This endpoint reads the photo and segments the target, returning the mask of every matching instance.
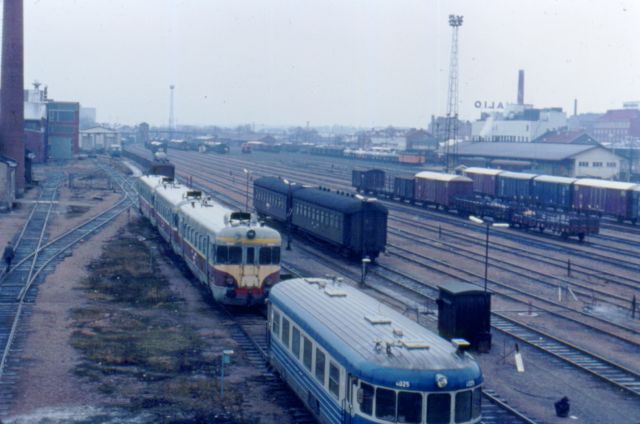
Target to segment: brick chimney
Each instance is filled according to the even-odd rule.
[[[16,171],[16,188],[17,194],[23,194],[25,185],[24,100],[24,75],[23,22],[23,0],[3,0],[2,42],[0,112],[0,153],[12,159],[18,163]]]

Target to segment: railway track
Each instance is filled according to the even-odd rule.
[[[70,249],[106,225],[127,209],[132,199],[127,195],[110,208],[68,231],[52,240],[47,240],[46,231],[51,212],[54,207],[58,187],[62,179],[60,175],[51,176],[44,182],[41,197],[48,200],[38,201],[23,228],[16,251],[17,262],[11,271],[3,277],[0,283],[0,347],[2,354],[0,361],[0,414],[7,414],[17,381],[16,368],[23,365],[11,354],[20,350],[19,336],[21,319],[30,315],[37,293],[37,285],[44,280],[46,273],[54,269],[57,261],[61,260]],[[113,176],[121,189],[125,190],[123,184],[124,178],[119,178],[114,171]]]

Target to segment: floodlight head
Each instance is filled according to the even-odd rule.
[[[285,178],[284,180],[283,178],[283,182],[288,185],[289,184],[291,183]]]
[[[469,220],[475,223],[480,224],[484,224],[485,222],[481,219],[475,216],[471,215],[469,216]]]
[[[507,223],[494,223],[493,222],[492,227],[504,228],[508,228],[509,226],[509,224]]]
[[[463,16],[461,15],[449,15],[449,25],[452,27],[458,27],[462,25],[463,21]]]
[[[362,258],[362,262],[366,264],[370,263],[371,261],[371,259],[367,257],[363,257],[365,258]]]

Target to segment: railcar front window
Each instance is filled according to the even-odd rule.
[[[272,250],[272,264],[276,265],[280,263],[280,247],[273,247]]]
[[[373,411],[374,391],[373,387],[365,383],[361,383],[360,387],[362,391],[362,401],[360,404],[360,411],[368,415],[372,415]]]
[[[482,389],[481,388],[477,388],[473,390],[472,409],[472,417],[473,419],[478,418],[481,414],[482,393]]]
[[[253,247],[248,247],[247,250],[247,255],[246,263],[251,265],[255,263],[255,248]]]
[[[228,250],[227,246],[218,246],[216,254],[217,262],[219,264],[227,264],[228,262]]]
[[[427,402],[427,422],[431,424],[448,424],[450,421],[450,394],[429,394]]]
[[[391,421],[395,421],[396,415],[396,392],[394,391],[380,388],[376,388],[376,417],[385,420]]]
[[[472,390],[466,390],[456,394],[455,405],[455,423],[462,423],[471,420],[472,400]]]
[[[420,423],[422,418],[422,395],[419,393],[405,392],[401,392],[398,394],[397,417],[397,422],[402,423]]]
[[[242,262],[242,247],[233,246],[229,248],[229,256],[228,263],[231,264],[241,264]]]
[[[269,265],[271,262],[271,248],[267,247],[261,247],[260,250],[259,257],[259,261],[260,265]]]

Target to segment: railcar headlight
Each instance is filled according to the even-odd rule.
[[[445,375],[441,374],[436,374],[435,377],[436,383],[439,388],[443,388],[447,386],[448,382],[447,378]]]

